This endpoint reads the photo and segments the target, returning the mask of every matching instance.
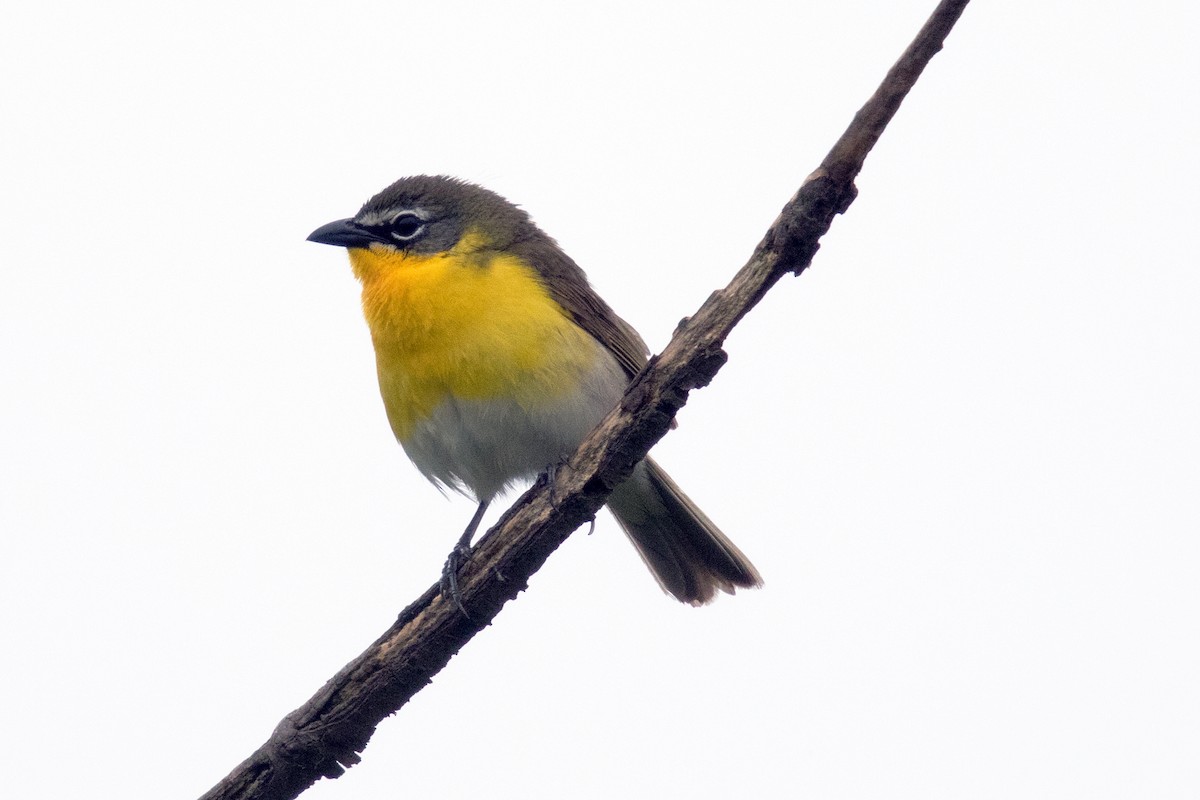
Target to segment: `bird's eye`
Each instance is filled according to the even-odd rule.
[[[426,223],[416,214],[412,212],[403,212],[393,219],[389,225],[391,237],[401,242],[409,242],[421,235],[425,228]]]

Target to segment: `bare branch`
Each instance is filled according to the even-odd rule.
[[[440,595],[436,584],[403,611],[389,629],[300,708],[286,717],[267,742],[201,799],[259,798],[266,800],[293,798],[321,777],[335,778],[356,762],[379,722],[397,711],[439,671],[461,647],[493,619],[505,603],[526,587],[528,579],[575,529],[594,517],[611,492],[666,432],[690,390],[707,384],[727,359],[721,345],[732,328],[785,272],[800,273],[808,266],[831,222],[855,197],[854,181],[867,155],[930,59],[938,50],[969,0],[944,0],[814,173],[782,210],[747,263],[726,288],[711,295],[693,317],[683,323],[668,346],[634,379],[621,403],[583,443],[567,465],[555,471],[552,487],[544,476],[502,518],[476,548],[459,581],[467,617]]]

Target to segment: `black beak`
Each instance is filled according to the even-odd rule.
[[[355,223],[353,219],[342,219],[322,226],[314,231],[307,237],[308,241],[349,248],[367,248],[372,241],[380,241],[379,237],[367,229]]]

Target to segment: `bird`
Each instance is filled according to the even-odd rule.
[[[620,399],[633,376],[647,363],[649,351],[641,336],[594,291],[582,269],[520,207],[482,186],[440,174],[401,178],[368,200],[354,216],[322,225],[307,240],[345,248],[361,290],[362,308],[374,346],[380,391],[391,431],[416,468],[439,488],[457,491],[475,500],[477,509],[447,562],[445,576],[461,610],[454,577],[490,502],[514,483],[530,479],[564,461]],[[704,605],[721,593],[762,586],[758,569],[649,456],[612,493],[606,504],[663,590],[685,604]]]

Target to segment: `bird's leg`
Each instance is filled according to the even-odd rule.
[[[549,500],[551,505],[556,506],[559,498],[556,486],[556,480],[559,470],[566,466],[569,459],[565,456],[560,459],[549,463],[545,468],[543,473],[546,477],[549,488]]]
[[[441,583],[441,588],[443,595],[448,595],[464,616],[468,616],[462,602],[457,580],[457,574],[460,568],[470,557],[472,539],[479,526],[488,506],[488,502],[480,502],[474,514],[465,530],[447,557],[443,569]]]
[[[558,470],[568,462],[564,459],[559,461],[550,463],[546,468],[544,472],[548,482],[549,488],[549,500],[552,506],[557,506],[558,499],[555,481]],[[593,515],[589,520],[590,525],[588,535],[591,535],[595,531],[596,519]]]

